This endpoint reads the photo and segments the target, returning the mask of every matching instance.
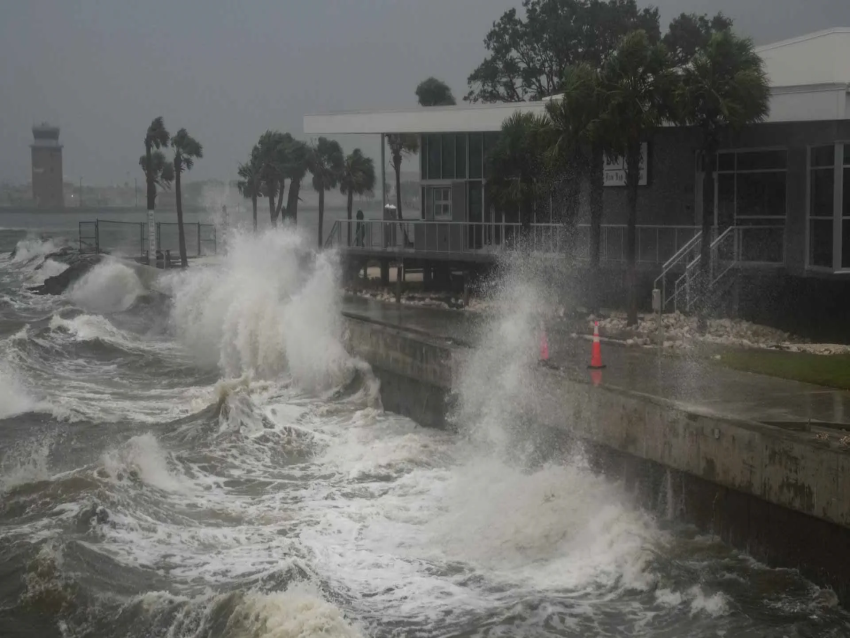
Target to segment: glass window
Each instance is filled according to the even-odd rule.
[[[773,151],[739,152],[737,155],[737,171],[778,170],[785,170],[787,162],[787,152],[783,150]]]
[[[428,179],[440,179],[441,173],[441,139],[439,135],[428,135]]]
[[[455,179],[455,159],[456,155],[455,142],[455,134],[443,134],[441,143],[442,149],[442,168],[441,173],[442,179]]]
[[[843,209],[842,216],[846,218],[850,218],[850,167],[848,167],[843,169]]]
[[[770,216],[784,218],[786,214],[786,176],[784,172],[768,172],[766,173],[740,173],[736,174],[737,180],[736,211],[737,218]]]
[[[718,156],[718,171],[735,171],[735,153],[720,153]]]
[[[434,220],[449,221],[452,219],[451,194],[451,187],[432,187],[430,196]]]
[[[850,219],[846,219],[842,221],[842,262],[841,264],[842,268],[850,268]]]
[[[467,136],[464,134],[458,134],[456,137],[456,179],[465,179],[467,176],[466,163],[467,165]]]
[[[811,265],[831,268],[833,265],[833,221],[830,219],[812,219],[810,222],[810,257]]]
[[[481,179],[483,176],[482,168],[483,164],[483,143],[482,134],[478,133],[473,133],[469,135],[469,179]]]
[[[835,159],[835,147],[831,145],[829,146],[825,146],[813,148],[811,150],[811,167],[833,167]]]
[[[729,226],[734,225],[735,215],[735,174],[718,174],[718,204],[717,202],[718,222],[719,226],[724,228]]]
[[[490,152],[496,144],[498,140],[499,132],[490,132],[485,134],[484,132],[483,151],[485,166],[488,160],[488,156]]]
[[[477,223],[482,221],[483,207],[483,203],[482,182],[473,181],[468,183],[469,193],[469,221]]]
[[[428,141],[429,135],[421,135],[420,154],[419,153],[420,160],[420,169],[421,179],[426,180],[428,179]]]
[[[811,172],[811,179],[810,188],[811,194],[810,211],[809,213],[811,217],[827,217],[832,218],[834,205],[834,171],[831,167],[827,169],[813,169]]]

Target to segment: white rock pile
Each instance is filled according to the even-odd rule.
[[[661,338],[665,348],[687,349],[701,342],[732,346],[804,352],[827,355],[850,353],[850,345],[813,343],[791,334],[769,327],[738,319],[709,319],[707,334],[701,335],[697,329],[697,318],[676,313],[662,315],[660,331],[657,314],[640,315],[638,327],[626,327],[626,314],[615,313],[608,317],[602,318],[590,317],[588,325],[591,332],[595,321],[599,321],[600,333],[615,338],[624,335],[627,345],[655,345]]]

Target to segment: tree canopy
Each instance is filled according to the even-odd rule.
[[[687,64],[696,53],[707,46],[712,36],[716,33],[732,30],[733,20],[720,13],[711,18],[706,15],[688,14],[682,13],[670,23],[668,33],[663,37],[663,42],[676,65],[681,66]]]
[[[197,140],[190,136],[185,128],[181,128],[171,140],[171,144],[175,151],[175,156],[174,163],[176,172],[181,172],[185,170],[192,170],[194,163],[194,159],[203,158],[203,152],[202,146]]]
[[[450,88],[442,81],[434,77],[429,77],[418,85],[416,89],[416,93],[419,105],[424,107],[439,106],[446,106],[455,105],[456,101]]]
[[[171,162],[168,161],[163,153],[159,150],[151,152],[151,164],[152,170],[148,167],[147,155],[142,155],[139,160],[139,165],[142,169],[146,178],[151,177],[154,185],[166,190],[170,189],[172,183],[174,179],[174,168]]]
[[[539,99],[558,93],[567,68],[583,62],[598,66],[608,57],[622,37],[633,30],[643,30],[653,42],[660,39],[658,10],[653,8],[639,9],[635,0],[523,0],[524,17],[513,7],[493,24],[484,41],[489,56],[468,77],[469,91],[464,100],[475,102],[514,102]]]

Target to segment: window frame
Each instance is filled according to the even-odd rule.
[[[843,233],[843,224],[846,219],[850,224],[850,217],[843,216],[844,192],[844,170],[850,170],[850,155],[846,164],[844,155],[845,147],[850,146],[850,140],[835,140],[832,144],[815,144],[806,146],[806,202],[805,245],[805,269],[809,271],[834,274],[850,274],[850,263],[847,267],[842,265]],[[833,205],[831,217],[820,215],[812,217],[812,170],[825,170],[829,167],[812,167],[812,149],[833,146],[834,150],[834,159],[832,168],[834,172],[833,187]],[[811,223],[812,219],[826,220],[831,219],[833,223],[832,246],[832,266],[820,266],[811,264]]]

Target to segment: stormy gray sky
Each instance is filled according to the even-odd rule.
[[[491,23],[520,0],[200,0],[2,0],[0,18],[0,181],[23,182],[29,178],[29,148],[32,124],[46,119],[62,126],[66,180],[95,184],[122,183],[140,175],[137,163],[146,126],[153,116],[162,114],[172,132],[184,126],[204,144],[205,155],[188,179],[230,178],[261,132],[273,127],[302,136],[302,116],[309,112],[413,106],[416,82],[431,74],[446,80],[458,97],[465,93],[467,76],[484,57],[483,39]],[[835,26],[850,26],[850,0],[657,0],[663,27],[679,12],[723,12],[735,18],[737,30],[763,43]],[[356,143],[373,153],[378,145],[361,139],[341,139],[347,151]]]

